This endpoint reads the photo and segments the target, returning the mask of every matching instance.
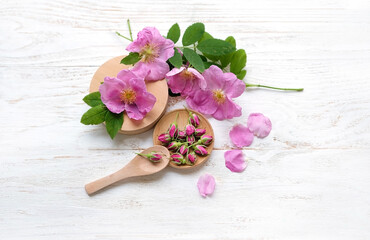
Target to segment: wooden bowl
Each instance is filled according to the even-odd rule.
[[[153,136],[153,145],[162,145],[162,143],[158,140],[158,136],[163,133],[167,132],[168,129],[171,123],[173,123],[176,117],[177,113],[179,113],[178,119],[177,121],[179,129],[183,130],[188,123],[189,113],[184,109],[178,109],[170,112],[163,116],[157,124],[154,129]],[[214,145],[215,138],[214,137],[214,133],[211,125],[207,119],[203,115],[196,111],[190,110],[195,113],[199,116],[200,120],[200,125],[196,128],[202,128],[206,129],[206,134],[212,136],[213,140],[211,144],[207,147],[208,155],[204,156],[197,155],[197,159],[194,165],[177,165],[171,162],[168,164],[172,167],[182,169],[186,169],[195,167],[205,162],[209,157],[213,149]]]
[[[162,117],[165,112],[167,106],[168,98],[168,88],[166,80],[161,80],[157,81],[151,82],[146,82],[147,91],[151,93],[155,96],[157,100],[151,111],[141,120],[134,120],[129,118],[125,112],[124,115],[124,122],[121,129],[119,133],[130,135],[134,134],[138,134],[146,131],[152,128],[158,120]],[[125,56],[119,56],[109,60],[102,65],[96,72],[93,77],[90,84],[89,92],[94,92],[98,91],[101,84],[106,76],[114,77],[123,69],[127,69],[131,66],[120,64],[121,59]]]

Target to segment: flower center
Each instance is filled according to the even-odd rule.
[[[217,90],[213,90],[213,98],[215,101],[216,102],[219,104],[220,104],[224,103],[226,99],[224,94],[222,90],[220,89],[215,89]]]
[[[188,81],[189,80],[193,80],[194,78],[194,74],[186,69],[185,70],[180,73],[180,74],[183,79]]]
[[[133,89],[129,88],[128,89],[124,89],[121,93],[120,97],[121,101],[123,101],[125,103],[129,104],[133,104],[135,102],[136,98],[136,93]]]
[[[142,61],[145,62],[152,62],[159,56],[158,51],[158,47],[152,44],[149,44],[149,43],[145,45],[140,52],[140,55],[142,55]]]

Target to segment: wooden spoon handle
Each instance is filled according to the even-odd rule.
[[[112,184],[119,181],[124,179],[130,177],[125,171],[122,171],[123,169],[119,171],[102,178],[90,183],[86,184],[85,187],[86,192],[90,195]]]

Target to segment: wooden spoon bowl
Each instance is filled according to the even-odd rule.
[[[161,145],[162,143],[158,140],[158,136],[163,133],[167,132],[168,128],[169,128],[170,124],[174,122],[177,114],[179,114],[178,116],[177,123],[180,130],[184,130],[185,127],[188,123],[189,114],[187,110],[183,109],[178,109],[170,112],[164,115],[161,119],[156,125],[154,129],[153,136],[153,145]],[[214,133],[211,125],[207,119],[200,113],[196,111],[190,110],[194,113],[198,115],[200,119],[200,125],[196,128],[201,128],[206,129],[206,134],[212,136],[213,140],[211,144],[207,147],[208,155],[204,156],[197,155],[197,159],[194,165],[178,165],[170,162],[169,166],[180,169],[187,169],[195,167],[204,163],[209,157],[213,149],[214,145],[215,138],[214,137]]]

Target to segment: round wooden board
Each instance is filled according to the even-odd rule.
[[[152,128],[165,112],[167,106],[168,98],[168,88],[166,80],[158,80],[160,81],[146,82],[147,91],[151,93],[155,96],[157,100],[152,110],[141,120],[134,120],[129,118],[125,112],[124,115],[124,122],[121,129],[119,133],[131,135],[134,134],[138,134],[146,131]],[[125,56],[119,56],[109,60],[102,65],[96,72],[93,77],[91,82],[89,91],[94,92],[99,91],[99,87],[104,80],[106,76],[114,77],[123,69],[127,69],[131,67],[120,63],[121,59]]]
[[[179,113],[178,119],[177,121],[179,129],[183,130],[188,123],[189,113],[184,109],[178,109],[170,112],[163,116],[157,124],[154,129],[153,136],[153,145],[161,145],[162,143],[158,140],[158,136],[163,133],[167,131],[171,123],[173,123],[176,117],[177,113]],[[209,154],[205,156],[201,156],[197,155],[197,160],[194,165],[190,166],[191,165],[177,165],[171,162],[169,165],[175,168],[184,169],[192,168],[197,166],[205,162],[209,157],[213,149],[214,145],[215,138],[212,126],[209,122],[203,115],[196,111],[190,110],[195,113],[199,116],[200,120],[200,125],[196,128],[202,128],[206,129],[206,134],[212,136],[213,140],[211,144],[206,148]]]

